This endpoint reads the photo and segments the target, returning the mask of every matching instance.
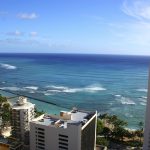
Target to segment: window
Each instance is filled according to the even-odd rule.
[[[60,137],[68,138],[68,136],[66,135],[59,134]]]
[[[63,145],[68,146],[68,143],[65,143],[59,142],[60,145]]]
[[[37,135],[39,136],[37,137],[44,138],[44,136]]]
[[[59,141],[63,141],[68,142],[68,139],[65,139],[59,138]]]
[[[42,128],[36,128],[39,130],[44,131],[44,129]]]

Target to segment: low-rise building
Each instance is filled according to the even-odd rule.
[[[30,150],[96,150],[96,134],[97,116],[97,112],[93,112],[81,111],[74,109],[73,110],[69,112],[63,111],[60,112],[60,116],[52,115],[45,115],[42,119],[30,122]]]
[[[23,148],[21,143],[19,143],[21,142],[13,138],[6,138],[0,137],[0,150],[22,150],[22,148]]]

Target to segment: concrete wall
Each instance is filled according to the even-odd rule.
[[[45,150],[55,150],[59,149],[59,146],[63,146],[67,148],[68,147],[68,150],[81,150],[81,125],[71,125],[65,129],[63,128],[51,127],[37,124],[31,123],[30,124],[30,150],[35,150],[36,148],[36,139],[39,139],[35,137],[37,136],[35,135],[39,135],[37,137],[41,134],[35,133],[39,131],[38,128],[40,128],[44,129],[44,138]],[[62,139],[66,141],[59,140]],[[67,137],[62,137],[65,136]],[[67,144],[65,145],[62,144]],[[65,146],[67,145],[68,145],[69,146]],[[67,141],[68,139],[68,143]]]

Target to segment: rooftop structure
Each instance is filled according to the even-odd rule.
[[[71,112],[63,111],[60,112],[60,116],[52,115],[43,115],[45,116],[41,119],[37,121],[34,121],[34,123],[41,125],[49,126],[54,127],[66,128],[70,126],[69,125],[73,124],[74,125],[79,125],[83,126],[93,115],[94,114],[96,113],[94,112],[95,113],[91,112],[87,112],[83,111],[72,110]]]
[[[30,146],[30,150],[34,150],[36,149],[40,150],[45,149],[49,149],[70,150],[86,150],[90,149],[94,150],[96,147],[96,128],[97,112],[90,112],[78,110],[74,108],[73,110],[68,112],[66,111],[61,111],[59,116],[53,115],[46,115],[41,119],[35,121],[33,120],[30,124],[30,143],[32,143]]]

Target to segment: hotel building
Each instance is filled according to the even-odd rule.
[[[30,126],[29,122],[33,120],[35,115],[34,110],[35,105],[27,101],[27,98],[23,97],[19,97],[19,99],[12,107],[12,122],[11,120],[12,128],[12,136],[17,139],[21,141],[24,146],[25,147],[29,147],[29,134]]]
[[[81,111],[74,109],[73,110],[69,112],[63,111],[60,112],[60,116],[52,115],[47,115],[43,116],[43,118],[39,120],[34,120],[30,122],[30,150],[95,150],[96,148],[96,134],[97,116],[97,112],[93,112]]]

